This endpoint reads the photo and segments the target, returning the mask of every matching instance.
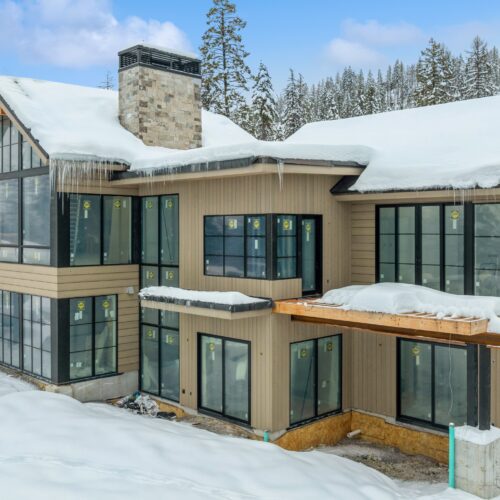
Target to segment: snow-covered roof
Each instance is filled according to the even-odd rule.
[[[351,189],[362,191],[411,190],[437,188],[449,188],[494,187],[500,185],[500,143],[498,139],[498,131],[500,127],[500,96],[483,98],[405,110],[388,112],[334,121],[326,121],[307,124],[288,139],[286,143],[305,144],[361,144],[373,150],[367,167]]]
[[[488,319],[488,333],[500,333],[500,297],[457,295],[431,289],[423,286],[400,283],[378,283],[370,285],[353,285],[328,291],[322,298],[317,300],[318,303],[336,305],[348,310],[394,314],[417,313],[430,313],[436,315],[438,319],[468,317]]]
[[[247,158],[268,157],[283,159],[333,160],[343,162],[366,164],[369,154],[368,148],[332,145],[289,144],[259,141],[227,118],[204,110],[202,114],[202,147],[189,150],[180,150],[148,146],[120,125],[118,117],[118,92],[60,83],[13,77],[0,77],[0,96],[52,159],[84,160],[89,159],[129,163],[132,170],[178,167],[178,166]]]
[[[148,146],[120,125],[118,117],[118,92],[109,90],[24,78],[6,77],[0,76],[0,96],[25,127],[29,128],[31,134],[51,158],[65,158],[94,157],[104,160],[115,160],[133,164],[139,159],[144,166],[154,160],[164,160],[179,150]],[[213,148],[254,141],[253,137],[226,117],[202,110],[202,142],[204,146]]]

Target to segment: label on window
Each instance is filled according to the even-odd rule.
[[[237,229],[238,225],[238,220],[236,219],[229,219],[228,223],[228,227],[231,229]]]

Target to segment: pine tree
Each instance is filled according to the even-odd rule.
[[[253,125],[253,132],[256,138],[268,141],[274,139],[274,131],[275,123],[277,119],[276,104],[272,83],[267,67],[261,61],[259,68],[252,90],[252,103]]]
[[[453,79],[451,59],[451,55],[444,45],[437,42],[431,38],[428,47],[422,51],[421,56],[418,62],[416,75],[417,81],[417,88],[415,94],[416,105],[421,106],[445,103],[453,100]]]
[[[370,114],[379,113],[380,109],[379,94],[377,90],[377,85],[374,79],[371,71],[369,71],[366,82],[365,103],[365,114]]]
[[[377,99],[379,103],[380,112],[388,111],[387,102],[387,98],[386,85],[383,78],[381,70],[378,70],[376,87]]]
[[[324,120],[335,120],[340,118],[338,106],[338,100],[337,89],[333,79],[329,78],[325,82],[323,86],[321,96],[320,96],[322,104],[322,112],[319,119]]]
[[[238,117],[238,108],[245,105],[245,94],[249,91],[247,82],[251,79],[250,70],[245,61],[249,53],[245,50],[242,40],[241,32],[247,24],[236,13],[236,6],[228,0],[213,0],[213,7],[207,12],[207,23],[208,27],[202,38],[203,43],[200,49],[202,57],[202,103],[205,108],[229,117]]]
[[[113,74],[109,71],[107,71],[104,81],[97,87],[99,88],[109,90],[113,90],[114,88],[114,79]]]
[[[310,110],[310,105],[307,86],[301,74],[296,79],[294,71],[290,68],[290,75],[283,95],[284,99],[283,120],[285,137],[288,137],[297,131],[303,125],[309,122]]]
[[[494,95],[497,91],[494,81],[494,75],[488,50],[486,43],[477,36],[473,41],[466,64],[465,77],[465,89],[464,96],[466,99],[483,97]]]

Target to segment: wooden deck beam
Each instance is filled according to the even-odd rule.
[[[497,346],[500,346],[500,335],[487,332],[488,319],[466,317],[462,318],[454,318],[450,317],[438,318],[434,315],[417,313],[413,314],[393,314],[346,310],[333,305],[318,304],[311,300],[297,299],[276,301],[273,308],[273,313],[289,315],[295,321],[325,324],[348,327],[381,333],[414,337]]]

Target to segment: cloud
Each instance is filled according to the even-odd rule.
[[[364,45],[358,42],[347,40],[343,38],[336,38],[328,44],[326,50],[327,56],[331,63],[342,65],[349,65],[356,68],[361,67],[373,67],[386,61],[383,54]]]
[[[342,22],[342,30],[346,38],[358,40],[362,43],[380,46],[388,46],[412,44],[426,39],[422,30],[416,26],[405,22],[401,22],[396,24],[383,24],[376,20],[369,20],[363,23],[348,19]]]
[[[96,65],[102,66],[115,63],[118,51],[140,42],[144,42],[180,50],[192,50],[186,34],[171,22],[152,19],[145,19],[134,16],[119,20],[113,15],[111,0],[0,0],[0,52],[18,55],[31,62],[43,63],[64,68],[85,68]]]

